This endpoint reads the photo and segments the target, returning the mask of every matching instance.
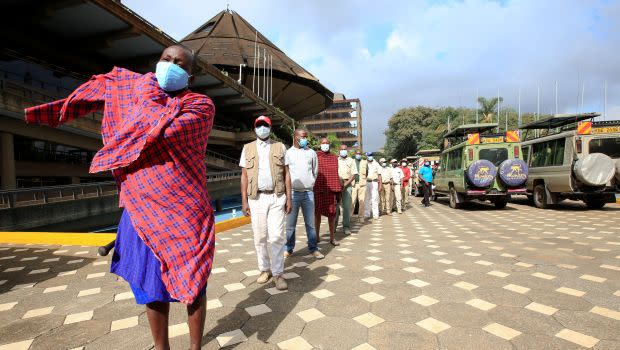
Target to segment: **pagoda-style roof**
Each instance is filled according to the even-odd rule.
[[[246,64],[241,70],[241,82],[244,86],[257,92],[260,84],[260,95],[290,116],[296,119],[316,114],[326,109],[332,104],[333,93],[322,85],[317,78],[294,61],[236,12],[225,9],[180,41],[186,46],[194,50],[196,55],[208,63],[215,65],[235,78],[239,80],[240,65]],[[273,81],[272,87],[265,89],[265,66],[272,67],[273,73],[268,75],[267,85]],[[255,60],[257,50],[260,50],[260,60]],[[271,58],[269,62],[265,62],[264,56]],[[266,97],[264,91],[271,91]]]

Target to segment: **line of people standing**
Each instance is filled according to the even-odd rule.
[[[339,246],[335,233],[339,218],[342,214],[343,234],[351,235],[351,222],[357,206],[357,223],[378,219],[381,214],[391,215],[393,209],[399,213],[406,209],[411,188],[411,172],[405,159],[400,165],[395,159],[391,159],[391,167],[387,166],[385,159],[375,160],[372,153],[366,153],[364,158],[358,149],[352,159],[346,145],[341,146],[338,155],[332,154],[329,139],[320,139],[320,150],[315,151],[308,147],[307,131],[301,129],[295,130],[293,146],[288,149],[281,143],[271,139],[271,119],[262,115],[254,121],[257,140],[244,145],[239,164],[242,168],[241,189],[243,215],[251,216],[254,241],[260,273],[257,282],[263,284],[273,278],[276,289],[283,290],[288,288],[283,272],[285,259],[294,253],[296,241],[296,227],[300,208],[304,220],[308,250],[315,259],[323,259],[324,255],[319,251],[321,217],[326,216],[328,225],[329,243],[333,246]]]

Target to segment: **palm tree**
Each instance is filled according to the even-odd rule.
[[[488,99],[484,97],[478,97],[478,103],[481,105],[479,110],[482,115],[482,122],[486,123],[493,122],[495,114],[497,110],[498,103],[504,102],[502,97],[495,97]]]

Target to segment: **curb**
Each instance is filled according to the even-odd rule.
[[[0,244],[8,243],[19,244],[40,244],[63,245],[102,246],[109,243],[116,238],[116,234],[112,233],[77,233],[55,232],[23,232],[15,231],[13,232],[0,232]],[[246,225],[251,222],[250,217],[243,217],[226,220],[219,222],[215,224],[215,230],[217,234]]]

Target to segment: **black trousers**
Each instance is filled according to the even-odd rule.
[[[430,197],[431,187],[431,183],[427,182],[422,182],[422,188],[424,197],[422,203],[425,205],[429,205],[430,203]]]

